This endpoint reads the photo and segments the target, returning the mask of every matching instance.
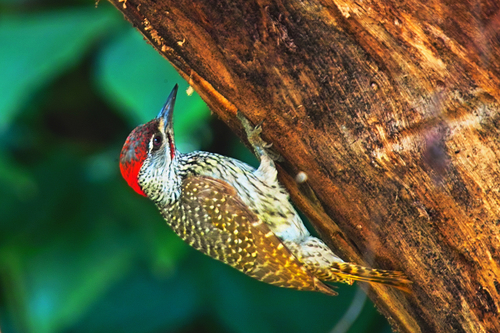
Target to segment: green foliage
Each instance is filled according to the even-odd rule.
[[[118,20],[114,14],[109,10],[97,12],[91,8],[84,9],[70,9],[24,14],[19,13],[4,15],[0,21],[0,40],[4,47],[0,55],[0,68],[2,68],[2,78],[0,82],[0,90],[2,94],[0,101],[0,124],[6,125],[29,101],[25,98],[47,83],[57,75],[79,62],[89,46],[117,24]]]
[[[105,2],[95,9],[92,3],[84,3],[83,7],[60,7],[55,3],[39,3],[35,11],[26,2],[0,1],[0,44],[4,46],[0,55],[1,74],[0,79],[0,288],[0,326],[3,333],[102,332],[328,332],[346,311],[356,288],[341,286],[339,297],[281,289],[258,282],[191,249],[169,230],[152,204],[129,189],[119,174],[117,163],[120,149],[128,133],[138,124],[150,120],[160,109],[174,84],[181,84],[175,119],[176,142],[184,151],[208,147],[212,137],[221,144],[209,148],[237,156],[248,155],[226,129],[213,136],[210,124],[220,126],[211,119],[209,111],[197,95],[189,96],[183,92],[189,86],[123,19],[122,15]],[[367,303],[361,317],[349,332],[387,332],[387,322]]]

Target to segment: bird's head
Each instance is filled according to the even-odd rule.
[[[156,118],[145,124],[137,127],[130,133],[121,151],[120,158],[120,168],[122,176],[133,189],[140,194],[155,199],[162,195],[172,163],[175,159],[177,152],[174,142],[173,121],[173,112],[178,86],[175,85],[164,106]]]

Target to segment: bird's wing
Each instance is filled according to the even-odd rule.
[[[225,181],[205,176],[192,176],[185,179],[182,184],[181,211],[176,213],[191,221],[186,229],[191,228],[191,236],[184,239],[203,252],[234,267],[248,275],[259,280],[275,285],[302,290],[316,290],[332,295],[337,294],[311,274],[285,246],[263,221],[244,204],[234,188]],[[192,241],[193,237],[198,240]]]

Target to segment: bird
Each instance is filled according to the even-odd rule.
[[[269,152],[269,145],[260,137],[262,125],[253,126],[239,111],[237,116],[246,132],[248,140],[261,162],[257,169],[237,159],[209,152],[197,151],[183,154],[177,150],[174,139],[173,120],[174,107],[178,88],[176,84],[156,118],[135,128],[128,136],[120,153],[119,165],[122,176],[134,191],[154,202],[166,222],[178,236],[191,246],[209,256],[231,266],[253,278],[276,286],[300,290],[321,292],[328,295],[337,295],[331,282],[340,282],[352,285],[354,281],[386,284],[408,292],[411,281],[401,272],[368,268],[344,261],[337,255],[320,239],[311,235],[291,203],[287,190],[279,183],[274,158]]]

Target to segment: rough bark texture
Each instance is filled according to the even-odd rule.
[[[371,0],[360,2],[348,0],[290,0],[274,1],[258,0],[194,1],[110,0],[179,71],[201,95],[215,113],[238,133],[244,135],[235,115],[237,108],[254,123],[264,120],[263,136],[285,158],[280,168],[281,180],[286,184],[299,207],[304,210],[327,243],[339,250],[344,259],[378,268],[403,270],[414,283],[411,296],[387,287],[372,286],[369,295],[396,329],[403,332],[500,332],[500,197],[498,187],[500,180],[499,102],[500,94],[500,6],[498,0],[427,0]],[[307,174],[307,183],[297,184],[294,179],[299,170]]]

